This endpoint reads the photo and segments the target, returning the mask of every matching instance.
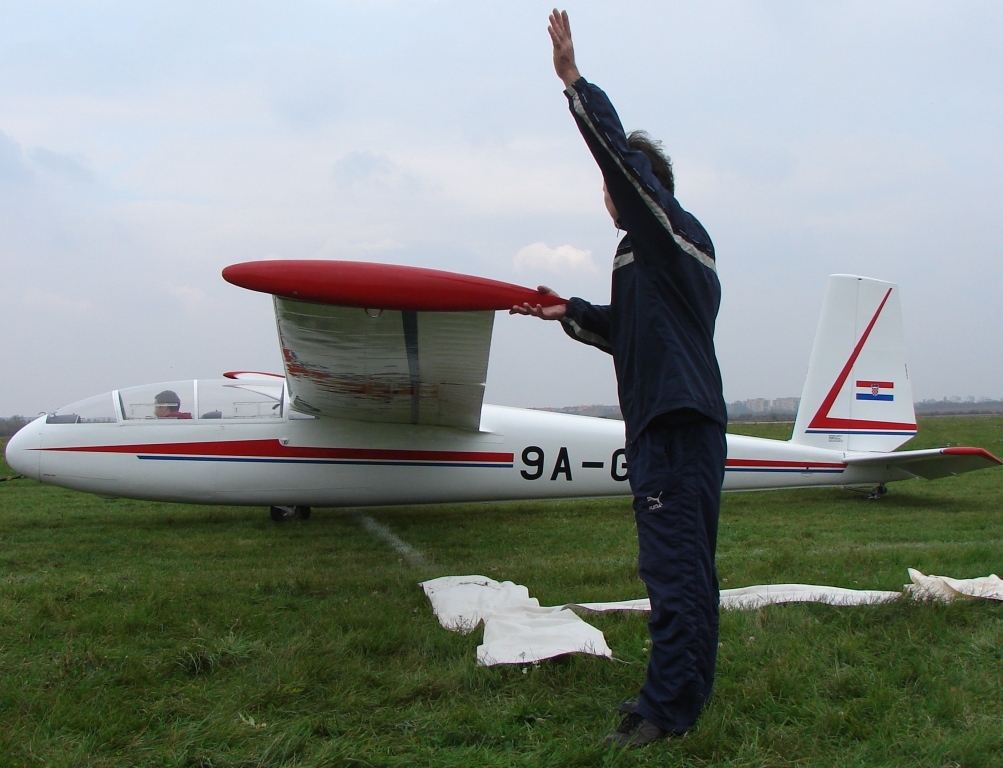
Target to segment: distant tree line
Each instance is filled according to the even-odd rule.
[[[732,402],[727,404],[729,421],[792,421],[796,417],[798,398],[780,398],[775,400],[759,399]],[[915,413],[920,416],[943,415],[982,415],[1003,413],[1003,400],[982,399],[978,401],[945,400],[928,400],[915,403]],[[614,405],[582,405],[557,408],[539,408],[538,410],[615,419],[622,419],[619,407]]]
[[[611,419],[618,420],[622,420],[622,415],[619,406],[615,405],[583,405],[579,406],[571,406],[558,408],[546,407],[535,409],[538,410]]]
[[[796,415],[801,398],[789,397],[775,399],[757,398],[727,403],[727,414],[730,421],[759,420],[775,421],[780,420],[792,420]]]
[[[983,399],[976,401],[970,399],[964,401],[943,399],[945,400],[925,400],[915,404],[915,410],[918,415],[965,415],[994,414],[1003,413],[1003,400],[995,400]]]
[[[11,417],[0,417],[0,437],[10,437],[31,420],[31,419],[21,416],[13,416]]]

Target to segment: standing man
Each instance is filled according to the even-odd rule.
[[[713,246],[703,226],[676,201],[671,163],[643,131],[626,135],[606,93],[582,78],[576,66],[568,15],[555,9],[548,20],[556,72],[564,83],[573,116],[603,175],[605,204],[617,227],[626,231],[613,260],[611,304],[599,307],[579,298],[548,308],[526,304],[511,311],[560,322],[571,337],[612,354],[626,431],[626,455],[639,541],[639,575],[646,585],[651,604],[649,630],[652,642],[646,679],[636,702],[625,702],[619,709],[625,716],[617,730],[606,738],[607,745],[638,746],[691,729],[712,691],[718,636],[718,581],[714,562],[720,498],[726,455],[726,409],[712,335],[721,297]]]

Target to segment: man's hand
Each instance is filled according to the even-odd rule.
[[[566,304],[558,304],[547,307],[540,305],[533,306],[527,302],[520,306],[514,306],[509,310],[510,314],[514,314],[531,315],[546,320],[561,320],[565,317],[566,309]],[[538,286],[538,292],[557,296],[559,294],[546,286]]]
[[[548,29],[553,45],[553,58],[555,70],[558,76],[564,83],[566,87],[578,80],[581,76],[576,65],[569,20],[567,11],[559,11],[555,8],[550,15]]]

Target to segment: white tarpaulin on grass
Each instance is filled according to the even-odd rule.
[[[581,619],[570,608],[599,612],[612,611],[649,611],[648,599],[542,607],[524,586],[476,575],[441,577],[420,583],[441,625],[453,631],[471,632],[480,622],[484,622],[484,638],[477,650],[478,664],[485,665],[530,663],[570,653],[583,653],[612,658],[612,652],[600,631]],[[812,602],[840,606],[876,604],[901,598],[903,592],[860,590],[804,584],[756,585],[721,591],[721,608],[725,610],[756,609],[770,604]],[[1003,580],[996,576],[962,580],[923,574],[913,569],[908,569],[912,584],[905,586],[904,593],[916,599],[950,600],[959,597],[983,598],[1003,601]]]
[[[537,599],[530,597],[527,587],[509,582],[498,582],[486,576],[443,577],[420,583],[441,625],[447,629],[466,633],[474,630],[479,622],[484,621],[484,638],[477,650],[478,663],[486,666],[509,663],[530,663],[570,653],[583,653],[611,657],[613,653],[605,641],[603,633],[563,607],[541,607]]]

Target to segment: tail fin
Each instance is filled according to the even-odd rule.
[[[834,275],[829,277],[821,314],[791,442],[825,448],[858,451],[891,451],[912,437],[917,431],[911,388],[905,358],[905,344],[897,284],[851,275]]]

